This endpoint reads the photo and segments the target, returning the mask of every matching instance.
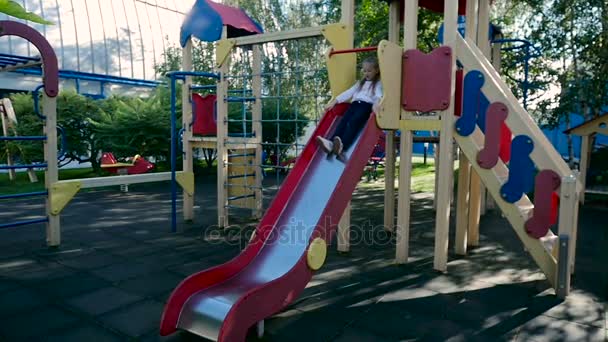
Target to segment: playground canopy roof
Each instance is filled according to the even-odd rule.
[[[597,133],[601,134],[608,135],[608,113],[605,113],[597,117],[582,123],[582,124],[573,127],[564,131],[565,134],[572,134],[581,136],[594,134]]]
[[[215,41],[220,40],[224,24],[228,29],[228,38],[231,38],[255,34],[264,33],[261,25],[249,17],[242,9],[220,4],[207,0],[197,0],[193,7],[187,15],[182,25],[180,35],[180,43],[183,48],[189,38],[193,36],[202,41]]]

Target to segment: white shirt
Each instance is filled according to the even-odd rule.
[[[341,103],[345,102],[351,99],[351,102],[357,101],[361,101],[373,104],[376,104],[381,100],[383,91],[381,81],[378,81],[375,86],[375,89],[371,89],[372,85],[372,81],[366,81],[363,85],[359,91],[359,82],[356,82],[352,87],[336,97],[336,102]]]

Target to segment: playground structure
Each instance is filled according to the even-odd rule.
[[[407,264],[408,254],[413,131],[440,131],[437,171],[434,270],[447,272],[450,207],[453,182],[454,140],[460,150],[460,166],[457,196],[456,254],[466,254],[467,247],[479,245],[479,223],[485,187],[559,297],[565,297],[569,293],[575,253],[580,183],[499,75],[500,47],[492,51],[489,30],[490,0],[458,1],[391,1],[389,37],[372,48],[353,48],[354,0],[342,0],[342,23],[332,26],[263,34],[218,41],[217,56],[220,80],[217,93],[218,151],[224,151],[225,122],[227,87],[223,81],[228,67],[226,61],[227,51],[235,47],[249,45],[256,54],[255,43],[299,37],[306,33],[323,33],[334,46],[325,54],[332,95],[336,96],[355,82],[355,53],[377,50],[385,93],[377,113],[373,114],[349,153],[345,164],[324,156],[311,138],[242,253],[224,264],[193,274],[178,285],[167,302],[161,321],[160,334],[167,335],[181,329],[218,341],[243,341],[248,329],[257,324],[259,334],[263,332],[263,320],[279,311],[294,300],[324,262],[329,239],[337,235],[339,249],[348,249],[348,222],[350,197],[382,130],[387,130],[386,157],[387,186],[385,224],[389,230],[394,225],[393,188],[395,157],[395,131],[400,130],[400,172],[396,232],[396,263]],[[417,21],[419,5],[444,14],[443,45],[427,55],[417,50]],[[348,105],[338,105],[326,112],[312,136],[329,134]],[[466,15],[466,28],[463,36],[457,32],[457,15]],[[404,25],[404,47],[398,44],[401,12]],[[228,158],[225,152],[219,159],[224,168]],[[294,241],[294,236],[303,236],[304,240]],[[534,192],[534,203],[527,195]],[[557,224],[557,235],[551,230]]]
[[[217,162],[218,226],[227,227],[230,213],[243,208],[255,217],[261,217],[263,210],[263,195],[262,180],[268,168],[276,171],[277,183],[280,171],[287,171],[293,164],[293,158],[284,159],[285,150],[292,149],[296,155],[300,154],[303,144],[282,141],[282,124],[291,123],[295,128],[295,135],[304,132],[310,122],[317,123],[321,97],[314,86],[314,92],[304,93],[299,82],[293,88],[281,83],[281,78],[288,77],[319,81],[324,70],[303,61],[305,57],[299,56],[300,44],[321,43],[321,38],[333,34],[343,28],[336,25],[306,30],[295,30],[283,35],[269,34],[259,38],[263,31],[259,25],[238,9],[208,1],[197,1],[183,23],[180,42],[183,48],[183,61],[182,70],[169,73],[173,85],[178,80],[182,80],[182,103],[193,103],[182,107],[182,121],[183,171],[192,176],[194,150],[200,148],[217,149]],[[220,40],[217,50],[216,61],[217,70],[213,73],[192,70],[192,38],[209,42]],[[185,220],[193,220],[193,189],[183,195],[183,212]],[[295,64],[288,68],[289,61],[284,61],[279,57],[266,56],[270,52],[283,49],[296,52]],[[298,117],[298,112],[307,110],[299,102],[313,103],[315,116],[307,118]],[[217,84],[213,86],[201,86],[192,83],[196,76],[217,79]],[[275,141],[264,141],[262,129],[265,123],[275,130]],[[241,118],[231,118],[228,114],[236,106],[240,106]],[[285,105],[291,103],[295,117],[285,118]],[[274,117],[263,117],[263,106],[268,110],[276,108]],[[316,62],[322,60],[318,55],[309,59]],[[176,88],[172,86],[172,98],[174,102]],[[177,195],[173,193],[173,205],[176,206]],[[265,69],[262,63],[274,63]],[[234,127],[239,129],[238,133],[231,132]],[[266,164],[265,159],[272,160],[271,164]],[[172,121],[177,117],[173,110]]]
[[[12,21],[0,21],[0,36],[15,36],[25,39],[38,49],[40,55],[38,59],[29,58],[25,61],[19,58],[2,57],[3,71],[19,71],[32,74],[40,73],[42,77],[42,84],[33,90],[35,112],[44,121],[43,136],[2,136],[0,140],[9,141],[44,141],[44,162],[24,165],[18,164],[0,166],[0,170],[35,169],[45,169],[45,190],[34,192],[0,196],[0,200],[31,197],[45,197],[46,216],[42,217],[0,224],[0,229],[42,223],[46,223],[46,242],[49,247],[58,247],[61,243],[61,234],[60,215],[62,210],[81,189],[119,185],[124,186],[131,184],[163,181],[167,181],[173,176],[177,176],[177,181],[187,185],[187,180],[180,171],[174,175],[170,172],[146,174],[131,174],[108,177],[87,178],[76,180],[58,180],[59,161],[64,157],[63,151],[58,151],[58,132],[65,137],[60,127],[57,126],[57,103],[56,98],[59,92],[59,83],[60,73],[55,52],[48,42],[39,32],[24,24]],[[103,82],[108,82],[115,78],[110,77],[104,78],[91,75],[87,75],[85,79]],[[27,69],[36,66],[43,66],[38,70]],[[44,89],[41,102],[39,98],[41,89]],[[150,165],[145,165],[140,162],[144,169],[148,169]],[[135,85],[142,85],[142,83],[131,81]],[[8,106],[7,102],[3,102],[5,110]],[[177,230],[174,223],[171,231]],[[76,76],[67,74],[68,79]],[[60,142],[65,145],[65,138]]]
[[[608,194],[608,189],[593,190],[591,189],[586,189],[586,182],[588,169],[589,167],[591,154],[593,150],[592,142],[595,135],[603,135],[608,136],[608,113],[604,114],[599,116],[567,130],[563,133],[581,136],[581,145],[579,166],[580,174],[580,181],[582,188],[579,198],[581,203],[584,204],[585,200],[585,192],[589,193]]]

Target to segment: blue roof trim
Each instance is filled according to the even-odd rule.
[[[180,43],[183,48],[192,35],[202,41],[216,41],[221,38],[223,23],[221,16],[205,1],[199,1],[201,0],[195,2],[193,7],[185,19],[180,31]]]

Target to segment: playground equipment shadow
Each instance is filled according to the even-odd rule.
[[[413,194],[410,262],[405,265],[394,265],[394,238],[382,228],[383,183],[360,186],[353,198],[351,249],[350,253],[338,253],[332,244],[326,264],[315,276],[302,295],[286,309],[266,321],[266,334],[261,341],[394,341],[413,340],[436,341],[457,340],[478,341],[605,341],[608,337],[606,312],[608,308],[608,257],[606,248],[608,233],[604,222],[608,209],[583,208],[580,215],[578,255],[572,294],[564,301],[557,300],[541,273],[524,251],[508,223],[494,211],[481,218],[481,247],[470,250],[466,258],[450,254],[447,274],[432,271],[434,213],[430,194]],[[0,230],[0,341],[38,340],[43,341],[201,341],[198,337],[184,333],[162,338],[158,334],[158,326],[163,306],[169,294],[182,279],[196,271],[219,264],[235,256],[248,240],[252,224],[243,220],[233,220],[234,225],[224,232],[215,227],[215,182],[205,179],[197,188],[196,224],[180,222],[178,233],[169,233],[170,196],[167,186],[135,188],[128,194],[108,190],[79,194],[63,213],[62,246],[57,249],[45,248],[43,225]],[[30,201],[0,202],[0,221],[43,212],[42,202]],[[276,177],[268,177],[267,184],[270,193]],[[248,340],[258,341],[253,332]]]

